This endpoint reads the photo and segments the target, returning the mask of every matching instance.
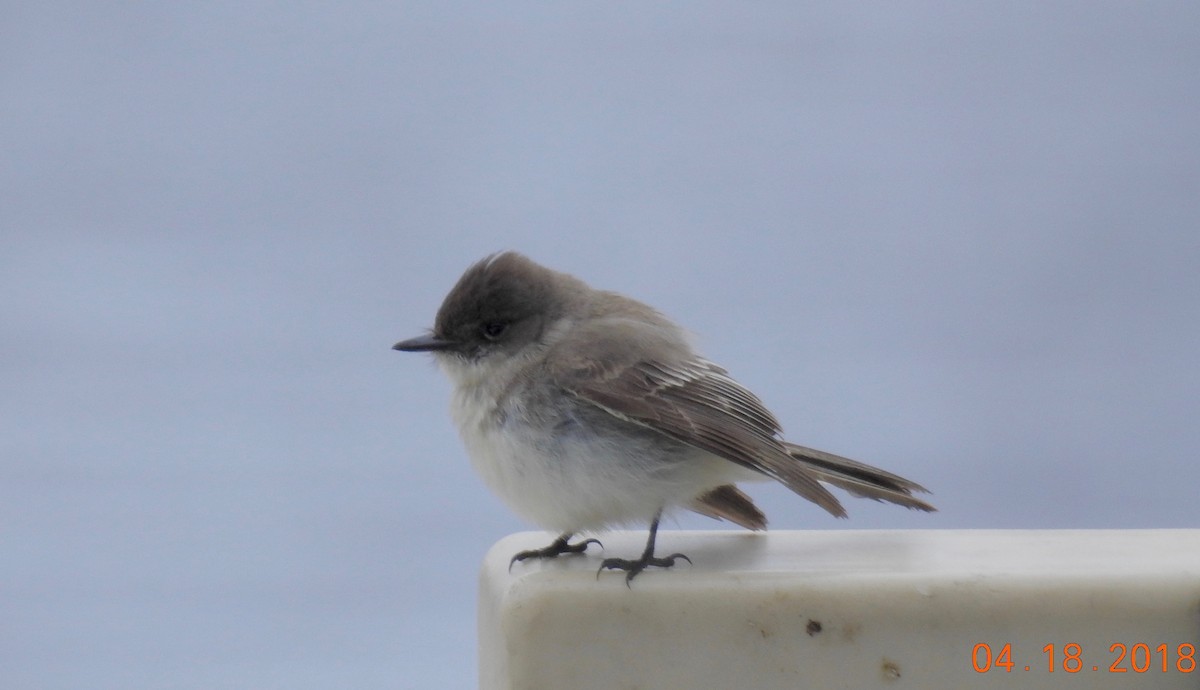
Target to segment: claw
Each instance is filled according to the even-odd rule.
[[[614,558],[605,559],[597,572],[597,580],[600,573],[607,569],[626,571],[625,584],[631,588],[632,579],[647,568],[652,566],[666,568],[674,566],[677,559],[681,559],[693,564],[689,557],[681,553],[675,553],[665,557],[655,557],[644,554],[641,558],[634,560]]]
[[[601,572],[607,569],[627,571],[625,579],[627,587],[631,588],[632,579],[648,567],[652,566],[665,568],[674,566],[677,559],[682,559],[692,564],[690,558],[681,553],[675,553],[665,557],[655,557],[654,552],[657,532],[662,511],[660,509],[651,522],[646,547],[641,557],[635,560],[612,558],[603,560],[596,576],[598,580]]]
[[[564,534],[557,539],[548,546],[540,549],[521,551],[514,555],[510,561],[509,570],[511,572],[512,567],[516,562],[534,558],[540,559],[545,558],[554,558],[563,554],[578,554],[586,552],[588,546],[593,543],[599,545],[603,550],[603,545],[598,539],[589,538],[574,544],[569,543],[570,534]]]

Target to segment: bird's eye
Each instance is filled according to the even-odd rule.
[[[508,323],[499,321],[485,323],[482,328],[482,335],[489,340],[496,340],[504,334],[508,327]]]

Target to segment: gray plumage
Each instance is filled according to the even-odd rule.
[[[494,255],[470,267],[444,300],[430,334],[398,343],[395,349],[434,352],[455,385],[454,414],[473,462],[489,485],[520,514],[565,536],[546,549],[518,557],[549,556],[581,550],[565,540],[571,533],[639,521],[651,521],[651,537],[642,561],[606,560],[634,575],[647,565],[670,565],[653,557],[653,535],[662,512],[679,506],[752,529],[765,529],[766,517],[734,483],[759,477],[773,479],[837,517],[845,517],[845,509],[824,483],[856,495],[929,512],[935,508],[912,494],[927,491],[914,482],[857,461],[784,441],[779,423],[758,397],[730,377],[726,370],[696,354],[682,330],[651,307],[618,294],[593,289],[572,276],[547,269],[515,252]]]

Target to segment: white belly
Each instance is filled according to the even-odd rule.
[[[574,532],[627,524],[646,525],[660,510],[680,505],[709,489],[742,477],[739,466],[702,451],[680,447],[664,453],[661,439],[633,438],[578,430],[574,433],[552,433],[536,429],[521,421],[519,410],[498,410],[494,401],[490,405],[478,389],[456,388],[452,412],[473,465],[488,486],[518,515],[550,531]]]

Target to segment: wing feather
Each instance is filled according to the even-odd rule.
[[[722,367],[690,354],[690,349],[664,346],[671,333],[661,332],[658,344],[645,331],[644,324],[630,324],[643,347],[629,348],[629,333],[622,333],[621,324],[608,323],[608,329],[594,329],[567,350],[572,356],[556,358],[554,375],[562,389],[615,415],[774,478],[834,515],[842,518],[846,512],[839,502],[818,480],[818,475],[790,455],[779,435],[780,425],[757,397],[732,379]],[[671,354],[682,351],[685,356],[672,358]]]

